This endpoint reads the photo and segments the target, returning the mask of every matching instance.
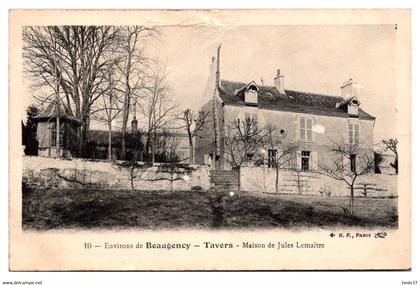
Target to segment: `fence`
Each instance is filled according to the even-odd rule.
[[[323,196],[349,196],[349,186],[342,181],[338,181],[316,172],[309,172],[279,169],[278,177],[278,194],[320,195]],[[356,180],[355,189],[355,195],[361,197],[397,197],[397,175],[376,174],[372,174],[361,176]],[[241,180],[241,190],[246,191],[265,193],[276,193],[276,170],[272,168],[262,167],[243,167],[240,174]]]

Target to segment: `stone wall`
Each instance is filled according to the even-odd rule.
[[[338,196],[349,196],[349,188],[344,182],[335,180],[331,178],[316,172],[298,172],[291,170],[279,170],[279,194],[288,194]],[[356,180],[355,196],[364,197],[363,189],[366,184],[367,190],[367,197],[394,197],[398,196],[397,189],[397,176],[385,174],[372,174],[361,176]],[[240,175],[241,179],[241,190],[264,193],[276,193],[275,185],[276,177],[276,172],[274,168],[260,167],[242,167]]]
[[[29,186],[34,187],[48,188],[52,187],[65,188],[79,188],[123,190],[188,190],[199,186],[203,189],[210,189],[210,171],[205,165],[196,165],[178,164],[174,165],[164,164],[156,164],[153,166],[146,166],[138,162],[134,167],[129,163],[117,162],[113,163],[102,161],[89,161],[80,159],[64,160],[51,158],[23,156],[23,183]]]

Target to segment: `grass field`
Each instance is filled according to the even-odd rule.
[[[201,191],[170,192],[166,191],[127,191],[60,189],[23,189],[23,228],[39,230],[71,228],[99,229],[106,228],[170,229],[178,228],[217,229],[262,228],[280,228],[313,227],[324,228],[340,226],[379,227],[397,227],[397,199],[355,198],[355,216],[351,217],[345,214],[342,207],[346,206],[349,198],[343,197],[326,197],[287,195],[254,194],[241,192],[231,196],[227,192]]]

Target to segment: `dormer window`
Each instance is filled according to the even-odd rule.
[[[251,85],[248,87],[248,91],[249,90],[257,91],[258,90],[256,86],[255,85]]]
[[[258,105],[258,87],[254,84],[250,83],[248,86],[245,90],[245,104],[250,105]]]
[[[350,116],[354,116],[357,117],[358,115],[358,108],[360,104],[358,100],[355,98],[353,98],[349,103],[347,109],[348,107],[348,113]]]
[[[358,99],[354,96],[351,98],[349,98],[339,103],[336,103],[336,107],[341,109],[349,114],[349,116],[354,117],[358,117],[359,115],[359,107],[360,103]]]

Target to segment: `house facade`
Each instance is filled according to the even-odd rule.
[[[357,144],[366,155],[373,156],[373,133],[375,118],[366,112],[360,107],[361,103],[355,92],[355,83],[350,79],[341,86],[342,96],[333,96],[296,91],[285,89],[283,76],[278,69],[273,86],[261,85],[251,82],[234,82],[221,79],[219,65],[219,47],[217,57],[212,59],[209,80],[206,87],[205,96],[210,99],[203,105],[201,112],[210,114],[211,119],[207,120],[207,125],[204,129],[206,133],[196,138],[196,163],[210,163],[214,169],[229,169],[233,166],[228,157],[225,143],[229,134],[229,125],[233,122],[247,122],[252,121],[256,128],[263,129],[270,125],[275,127],[281,134],[283,140],[295,145],[294,158],[289,162],[288,167],[305,171],[317,171],[321,162],[335,159],[330,151],[333,144]],[[263,145],[261,152],[266,155],[266,163],[270,163],[270,157],[282,151],[281,147],[275,148]],[[344,163],[350,163],[352,167],[357,167],[358,156],[363,154],[359,153]],[[247,163],[252,165],[256,161],[257,153],[249,153]]]

